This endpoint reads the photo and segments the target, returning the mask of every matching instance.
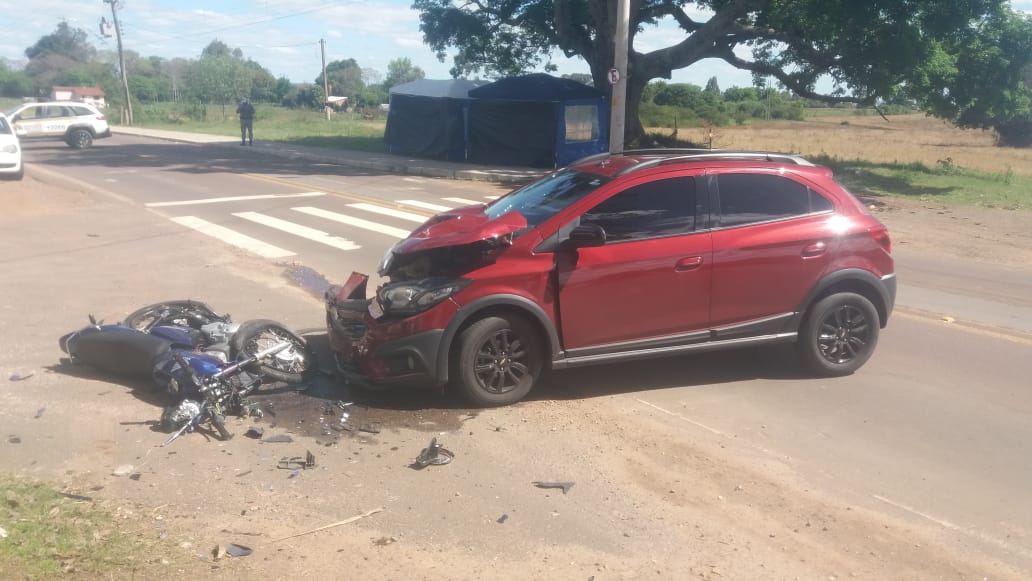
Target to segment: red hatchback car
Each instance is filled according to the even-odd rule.
[[[796,156],[775,153],[698,150],[643,150],[590,156],[486,204],[457,209],[434,216],[387,252],[379,271],[388,281],[366,300],[366,275],[357,274],[326,293],[328,335],[340,369],[349,382],[365,389],[404,383],[455,387],[477,406],[507,405],[523,398],[546,370],[762,344],[796,342],[802,362],[817,375],[850,375],[870,358],[894,305],[896,285],[889,232],[857,199],[832,179],[832,172]]]

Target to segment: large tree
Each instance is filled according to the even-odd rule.
[[[383,84],[386,91],[395,86],[405,83],[425,78],[425,73],[421,68],[413,64],[409,58],[399,58],[391,60],[388,64],[388,70]]]
[[[959,33],[945,42],[942,52],[925,67],[917,81],[907,88],[909,95],[924,104],[925,109],[934,115],[949,119],[962,127],[996,129],[1001,144],[1019,147],[1032,147],[1032,17],[1004,9],[973,28]]]
[[[670,77],[672,72],[708,58],[720,59],[757,77],[772,76],[797,95],[832,102],[871,104],[892,97],[941,52],[942,44],[958,32],[974,27],[1008,0],[993,0],[630,0],[631,12],[626,101],[626,139],[633,142],[645,133],[638,118],[638,104],[649,80]],[[606,73],[613,66],[617,0],[508,0],[456,2],[449,0],[414,0],[425,41],[444,59],[449,48],[455,48],[453,76],[461,76],[479,72],[500,75],[515,74],[539,67],[555,70],[550,60],[555,49],[570,57],[582,57],[589,66],[596,88],[608,88]],[[636,34],[663,21],[675,22],[684,36],[676,44],[642,53],[635,47]],[[816,89],[823,75],[831,79],[831,90],[823,94]]]
[[[365,87],[362,69],[353,58],[331,61],[326,66],[326,75],[328,79],[330,96],[346,96],[352,104]],[[320,87],[324,86],[322,73],[315,80],[315,84]]]

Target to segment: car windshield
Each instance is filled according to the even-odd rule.
[[[485,212],[492,220],[514,211],[519,212],[526,220],[528,230],[538,226],[546,220],[608,182],[609,178],[589,173],[566,169],[558,172],[534,182],[491,203],[485,208]]]

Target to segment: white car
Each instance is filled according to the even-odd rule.
[[[82,149],[90,147],[95,139],[110,137],[111,132],[105,116],[93,106],[77,102],[33,102],[25,103],[6,113],[20,139],[61,139],[73,148]]]
[[[22,179],[24,172],[24,168],[22,162],[22,152],[19,139],[15,133],[8,119],[4,114],[0,113],[0,177],[18,180]]]

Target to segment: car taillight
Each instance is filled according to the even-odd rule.
[[[103,115],[100,115],[96,116],[96,118],[98,121],[103,121],[105,120],[105,116]]]
[[[887,230],[884,226],[879,228],[874,228],[868,231],[869,234],[873,240],[886,250],[886,252],[891,253],[891,239]]]

